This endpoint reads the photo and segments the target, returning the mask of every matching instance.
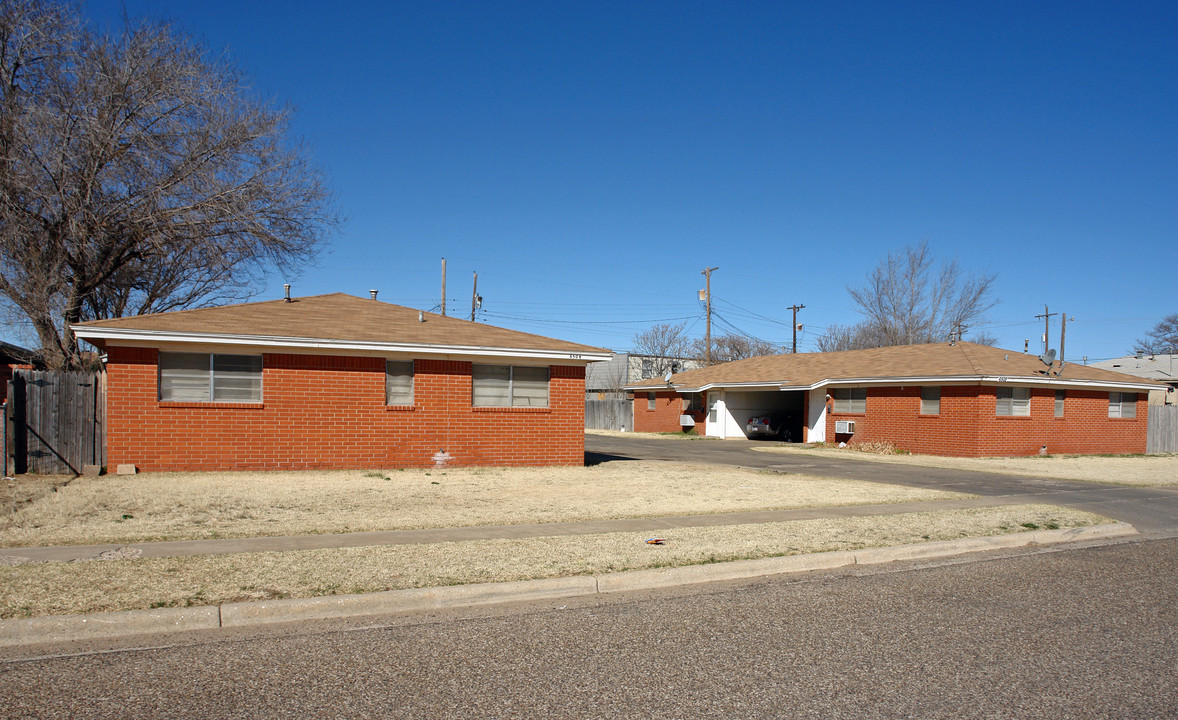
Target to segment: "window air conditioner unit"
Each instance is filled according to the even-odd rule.
[[[856,421],[844,421],[840,420],[835,422],[835,430],[836,434],[854,434]]]

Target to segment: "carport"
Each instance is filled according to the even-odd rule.
[[[803,441],[803,428],[805,417],[806,390],[781,390],[774,386],[759,385],[754,387],[744,386],[711,387],[707,391],[706,406],[708,410],[705,434],[710,437],[729,438],[747,438],[746,428],[749,418],[760,415],[781,415],[786,417],[785,425],[791,442]]]

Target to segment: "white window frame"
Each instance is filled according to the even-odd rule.
[[[474,364],[472,368],[472,407],[548,408],[550,404],[550,392],[551,370],[547,367]],[[538,374],[541,370],[544,374],[543,394],[537,393],[539,385],[535,378],[517,377],[533,374]],[[491,373],[496,374],[502,373],[505,377],[491,377]],[[498,384],[505,381],[505,385]]]
[[[657,409],[657,397],[656,393],[652,391],[647,391],[647,410],[652,411]]]
[[[389,406],[412,406],[414,402],[414,391],[415,365],[413,360],[406,361],[386,360],[385,381],[385,404]]]
[[[833,412],[844,414],[866,414],[867,388],[832,388],[832,395],[834,399]]]
[[[996,392],[996,416],[1007,417],[1030,417],[1030,389],[1023,387],[997,387]]]
[[[1131,419],[1136,419],[1136,413],[1137,393],[1115,392],[1109,392],[1109,403],[1108,418]]]
[[[158,355],[157,397],[160,402],[239,403],[260,403],[262,399],[263,364],[261,355],[248,355],[213,353],[172,352],[160,351]],[[249,364],[244,370],[231,367],[234,363]],[[178,367],[180,359],[187,359],[189,367]],[[244,388],[249,397],[239,396]],[[243,379],[247,385],[242,387]]]
[[[920,396],[920,415],[935,416],[940,415],[941,393],[941,386],[922,386]]]

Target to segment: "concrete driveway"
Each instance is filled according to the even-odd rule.
[[[664,438],[586,434],[586,462],[591,463],[607,461],[646,460],[718,464],[827,477],[835,477],[970,493],[981,496],[1060,505],[1100,514],[1134,525],[1141,533],[1178,534],[1178,488],[1136,488],[1087,482],[877,462],[856,457],[846,459],[800,453],[796,454],[758,452],[753,448],[764,447],[766,443],[754,441]]]

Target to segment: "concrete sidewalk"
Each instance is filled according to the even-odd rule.
[[[7,564],[26,562],[63,562],[100,559],[113,553],[126,557],[171,557],[355,547],[435,543],[495,539],[511,539],[623,532],[656,532],[676,528],[719,526],[831,518],[863,517],[1044,502],[1040,495],[1011,495],[1002,497],[985,497],[884,504],[807,508],[797,509],[536,524],[502,525],[310,535],[260,537],[111,544],[0,548],[0,559]]]

